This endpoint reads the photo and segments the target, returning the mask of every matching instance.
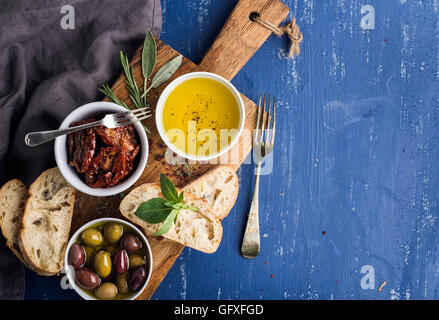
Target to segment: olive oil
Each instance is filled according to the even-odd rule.
[[[240,120],[240,110],[236,99],[232,92],[224,85],[217,81],[206,78],[193,78],[185,81],[175,88],[170,94],[165,102],[163,112],[163,120],[164,128],[171,143],[180,150],[188,154],[198,156],[208,156],[216,153],[227,147],[231,142],[238,132]]]

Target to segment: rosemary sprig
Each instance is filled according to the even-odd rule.
[[[133,75],[133,70],[131,66],[129,64],[129,60],[127,55],[125,55],[121,50],[120,52],[120,57],[126,78],[126,82],[128,91],[129,91],[129,95],[134,104],[136,108],[142,108],[146,107],[145,102],[142,98],[138,87]]]
[[[126,105],[126,103],[122,101],[115,95],[111,89],[108,84],[104,84],[99,90],[101,92],[106,96],[107,96],[110,101],[114,103],[118,104],[124,107],[129,110],[131,109]]]

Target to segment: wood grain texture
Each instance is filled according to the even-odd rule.
[[[206,71],[218,73],[230,81],[263,43],[270,34],[266,29],[249,20],[249,13],[253,11],[259,11],[262,17],[275,24],[279,23],[288,15],[288,8],[278,0],[241,0],[235,8],[225,26],[206,57],[199,66],[184,58],[181,66],[169,81],[152,90],[148,97],[153,110],[161,92],[169,82],[181,75],[196,71]],[[251,134],[256,122],[256,105],[249,99],[242,95],[245,106],[245,129],[237,144],[229,152],[213,162],[203,163],[191,161],[180,164],[170,164],[165,159],[166,148],[158,133],[155,125],[154,116],[144,122],[152,132],[148,135],[150,151],[146,169],[133,187],[150,182],[158,182],[160,173],[165,173],[177,186],[181,187],[221,163],[229,163],[237,170],[252,149],[252,143]],[[163,238],[159,239],[148,236],[153,256],[153,270],[150,282],[138,299],[149,299],[168,272],[182,251],[184,246]],[[123,218],[118,209],[123,194],[105,198],[95,198],[78,192],[76,198],[71,233],[75,232],[80,226],[91,220],[105,216]],[[169,46],[157,39],[157,59],[154,73],[171,59],[179,54]],[[125,85],[125,78],[122,74],[112,87],[113,92],[122,100],[132,107]],[[134,77],[138,84],[143,83],[141,68],[141,47],[136,52],[131,61]]]
[[[248,0],[244,1],[239,1],[235,8],[216,39],[203,59],[200,64],[200,70],[216,73],[230,80],[232,79],[262,45],[271,33],[271,32],[257,23],[252,22],[249,17],[252,12],[257,12],[261,18],[275,25],[277,25],[285,19],[289,11],[288,7],[283,3],[277,0]]]

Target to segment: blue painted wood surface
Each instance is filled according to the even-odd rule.
[[[296,17],[304,37],[301,56],[293,60],[287,58],[288,40],[271,36],[233,81],[236,87],[255,102],[259,94],[264,92],[276,95],[279,105],[278,129],[272,174],[261,178],[260,206],[262,243],[261,255],[253,261],[244,260],[239,252],[252,190],[254,167],[248,164],[239,169],[240,193],[236,205],[224,222],[224,237],[216,254],[208,255],[186,248],[156,292],[152,299],[439,299],[438,220],[439,163],[438,159],[439,89],[439,0],[286,0],[291,12],[290,17]],[[199,63],[234,7],[236,0],[198,0],[184,1],[162,0],[164,25],[161,39],[195,62]],[[42,278],[27,272],[27,298],[77,298],[73,290],[61,290],[58,278]],[[363,5],[372,5],[375,10],[375,29],[362,30]],[[372,266],[375,272],[374,289],[363,289],[361,285],[363,266]]]

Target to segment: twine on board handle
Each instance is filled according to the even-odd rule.
[[[303,36],[296,22],[294,17],[291,22],[287,25],[278,27],[267,21],[261,19],[259,13],[255,12],[250,13],[250,20],[251,20],[259,24],[273,32],[277,36],[281,36],[285,33],[287,34],[291,42],[289,53],[289,58],[293,58],[300,54],[300,43],[303,39]]]

